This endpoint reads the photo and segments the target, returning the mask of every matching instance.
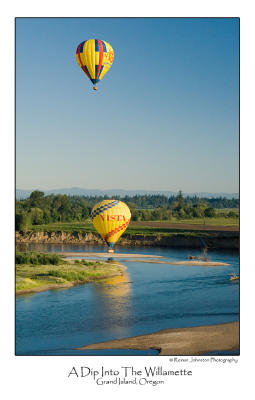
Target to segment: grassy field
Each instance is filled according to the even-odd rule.
[[[217,218],[203,218],[181,219],[172,218],[171,221],[131,221],[131,223],[127,229],[126,233],[134,234],[138,232],[141,233],[141,222],[144,229],[145,233],[147,233],[147,228],[154,227],[155,223],[159,224],[160,222],[161,227],[157,226],[159,232],[165,230],[166,226],[169,228],[171,224],[178,225],[178,227],[174,226],[175,231],[182,228],[186,229],[185,225],[189,224],[196,225],[204,225],[208,227],[212,226],[227,227],[238,227],[239,223],[239,218],[215,217]],[[50,223],[46,225],[34,225],[29,228],[29,230],[40,232],[44,231],[51,232],[61,231],[66,232],[82,232],[86,233],[91,232],[95,232],[95,229],[90,219],[80,222],[66,222]]]
[[[200,236],[207,237],[217,236],[220,234],[224,236],[225,235],[229,236],[233,234],[236,235],[236,231],[212,230],[206,229],[205,231],[201,226],[201,229],[191,229],[182,225],[178,228],[164,227],[162,223],[161,227],[153,226],[132,226],[123,233],[123,237],[130,235],[149,235],[170,236],[174,236],[179,235],[193,237],[202,237]]]
[[[239,214],[239,208],[223,208],[221,209],[214,209],[216,210],[216,214],[226,214],[231,211],[236,213]]]
[[[43,225],[30,225],[29,230],[37,232],[41,232],[45,231],[50,232],[55,232],[59,231],[68,232],[94,232],[95,230],[93,225],[91,221],[89,220],[84,220],[86,221],[78,222],[63,222],[51,223]]]
[[[66,262],[62,260],[62,264],[58,265],[45,265],[23,264],[16,264],[16,293],[19,294],[27,292],[33,292],[51,289],[53,288],[73,286],[74,284],[91,282],[96,280],[123,274],[123,268],[120,264],[112,262],[86,261],[68,261]]]
[[[143,221],[135,222],[137,221],[132,222],[133,227],[134,226],[139,225],[139,222],[142,222],[149,226],[154,223],[157,222],[162,224],[162,226],[168,224],[168,225],[172,224],[176,225],[177,224],[181,226],[181,225],[185,225],[189,224],[196,225],[217,226],[238,226],[239,222],[239,220],[240,219],[236,218],[216,217],[214,218],[201,218],[181,219],[173,218],[169,221]]]
[[[233,233],[238,231],[239,222],[239,218],[229,218],[219,217],[217,218],[205,218],[183,219],[182,220],[174,219],[170,221],[132,221],[123,235],[124,238],[130,235],[159,235],[164,236],[181,235],[194,237],[199,236],[207,237],[216,235],[221,231],[221,235],[227,233],[229,236],[233,231]],[[97,233],[90,219],[83,222],[66,222],[52,223],[45,225],[39,225],[31,226],[30,230],[40,232],[55,232],[78,233]]]

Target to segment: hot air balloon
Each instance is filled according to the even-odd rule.
[[[77,48],[76,53],[76,59],[78,64],[84,72],[94,85],[93,89],[97,90],[96,83],[100,81],[110,68],[113,62],[114,58],[114,52],[110,44],[102,40],[96,39],[90,39],[80,43]]]
[[[124,203],[118,200],[104,200],[96,204],[93,208],[91,214],[91,218],[94,226],[97,231],[100,235],[105,241],[109,247],[108,252],[114,252],[113,248],[115,244],[120,237],[126,229],[129,223],[131,218],[131,214],[128,206]]]

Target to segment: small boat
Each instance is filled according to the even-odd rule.
[[[231,274],[230,279],[232,281],[239,280],[239,276],[236,275],[236,273],[232,273],[234,274]]]

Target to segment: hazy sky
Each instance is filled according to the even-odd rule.
[[[239,20],[229,18],[211,19],[181,19],[97,18],[93,19],[55,18],[18,18],[16,22],[16,187],[20,189],[49,189],[71,187],[110,189],[182,190],[186,192],[202,191],[215,192],[238,192],[239,102]],[[91,83],[76,63],[75,53],[78,43],[91,37],[108,41],[116,52],[112,67],[99,84],[97,92],[93,91]]]

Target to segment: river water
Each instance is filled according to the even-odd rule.
[[[17,296],[16,301],[16,355],[152,355],[158,353],[153,350],[143,351],[127,350],[83,351],[74,349],[92,343],[150,333],[163,329],[197,326],[230,322],[239,320],[239,282],[230,282],[229,277],[232,272],[239,274],[239,253],[235,251],[209,250],[208,255],[212,261],[222,261],[231,265],[218,267],[184,266],[118,260],[129,268],[123,277],[117,277],[94,283],[76,286],[68,289],[61,289],[32,294]],[[183,261],[190,255],[202,255],[198,249],[172,248],[133,248],[118,247],[117,253],[146,254],[165,257],[165,261]],[[105,247],[78,245],[31,244],[29,248],[38,251],[97,252],[106,251]]]

